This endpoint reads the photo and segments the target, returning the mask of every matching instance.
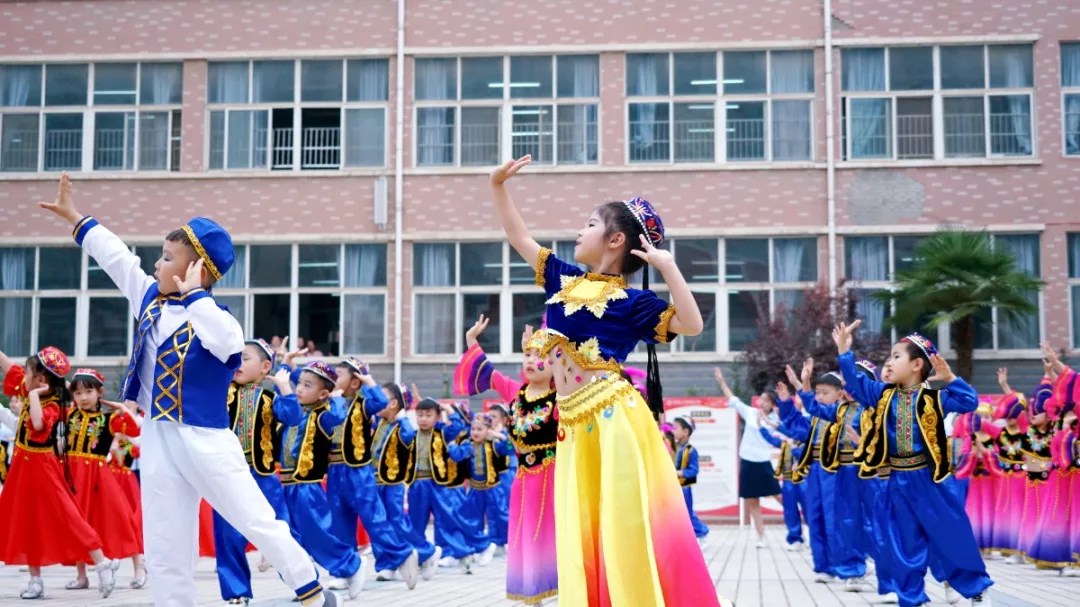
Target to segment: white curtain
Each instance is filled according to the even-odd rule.
[[[209,79],[210,103],[248,103],[248,70],[249,64],[245,62],[229,62],[227,63],[211,63],[209,67]]]
[[[12,356],[24,355],[29,350],[30,342],[29,330],[30,298],[0,298],[0,350],[5,351]],[[34,251],[30,248],[0,248],[0,287],[4,292],[32,290],[33,285],[26,282],[28,271],[32,268]]]
[[[808,255],[812,255],[815,251],[809,251],[808,240],[804,239],[775,239],[774,244],[774,283],[785,283],[800,282],[806,279],[801,274],[804,258]],[[776,290],[774,296],[775,310],[785,309],[789,311],[795,309],[801,292],[797,290]]]
[[[378,59],[376,60],[349,60],[348,101],[380,101],[388,99],[388,60]]]
[[[345,250],[345,279],[344,284],[349,287],[370,287],[379,286],[377,278],[380,263],[385,263],[384,256],[379,254],[378,248],[386,249],[384,244],[361,244],[359,245],[346,245]]]
[[[998,323],[999,333],[999,347],[1004,349],[1037,348],[1039,339],[1038,314],[1027,314],[1010,319],[999,313]],[[1019,235],[1017,236],[996,236],[995,241],[998,246],[1012,254],[1017,263],[1017,269],[1031,276],[1038,277],[1040,273],[1039,262],[1039,237],[1035,235]],[[1035,305],[1038,301],[1038,292],[1028,293],[1028,299]]]
[[[854,49],[845,49],[842,56],[843,60],[843,90],[848,91],[885,91],[884,52],[881,48],[856,48]]]
[[[888,126],[891,118],[891,104],[889,99],[874,99],[853,98],[848,99],[850,116],[851,158],[875,158],[886,157],[890,155],[891,132]]]
[[[429,244],[417,243],[414,247],[414,254],[416,258],[413,266],[418,269],[416,286],[454,286],[454,246],[450,244]]]
[[[456,296],[452,294],[417,294],[416,298],[414,318],[416,341],[414,352],[421,354],[447,354],[454,352],[455,340],[455,334],[454,301]]]
[[[37,105],[30,102],[30,93],[40,87],[41,71],[40,66],[18,65],[11,65],[0,68],[0,85],[4,86],[0,100],[0,106],[20,106]]]
[[[419,132],[418,165],[432,165],[453,164],[454,141],[453,118],[446,108],[418,108],[418,121]],[[454,90],[453,84],[456,80],[456,63],[453,59],[416,60],[416,100],[450,100],[449,91]]]
[[[846,238],[844,244],[850,265],[848,279],[862,281],[883,281],[888,280],[888,241],[884,238]]]
[[[771,56],[771,86],[773,94],[813,92],[814,56],[813,51],[772,51]]]
[[[658,70],[664,73],[668,70],[661,70],[660,61],[667,62],[669,57],[665,54],[644,54],[628,56],[628,68],[633,70],[636,74],[636,85],[630,95],[651,96],[660,95],[661,85],[657,78]],[[657,135],[656,131],[660,125],[656,124],[656,105],[650,103],[634,104],[637,109],[637,124],[633,126],[632,144],[640,151],[648,150],[654,143]],[[665,90],[667,83],[663,83]]]
[[[139,117],[139,170],[162,170],[167,169],[168,152],[170,128],[169,112],[140,112]]]
[[[222,279],[215,284],[215,288],[224,289],[242,289],[245,285],[245,269],[246,247],[242,246],[237,246],[233,248],[235,257],[232,267],[223,275]]]
[[[862,319],[864,329],[873,334],[882,335],[886,335],[884,324],[886,316],[887,303],[873,299],[870,295],[875,291],[867,290],[853,290],[852,295],[855,300],[855,311],[856,317]]]
[[[167,64],[143,64],[141,68],[142,72],[141,98],[141,104],[167,104],[180,102],[176,95],[182,88],[182,65],[178,63],[171,63]],[[246,72],[244,85],[246,86]]]
[[[1080,94],[1074,94],[1065,96],[1065,128],[1066,148],[1067,154],[1080,154]]]
[[[384,110],[379,108],[346,109],[346,166],[383,166],[385,162],[385,125]]]
[[[811,156],[810,143],[810,124],[811,102],[807,100],[778,101],[772,101],[772,118],[773,156],[774,160],[809,160]]]
[[[559,135],[560,140],[559,153],[559,162],[564,163],[584,164],[596,160],[596,104],[579,104],[570,107],[571,120],[569,124],[560,124]],[[558,67],[560,71],[566,69],[571,70],[573,77],[573,87],[571,93],[573,97],[599,97],[599,61],[596,55],[559,57]],[[564,113],[560,112],[560,123]]]
[[[1011,95],[1006,97],[1009,115],[1009,121],[1015,141],[1015,149],[1017,153],[1026,155],[1032,153],[1030,105],[1030,98],[1025,95]],[[1018,47],[999,51],[1004,54],[1003,58],[1004,68],[1004,85],[1008,88],[1023,88],[1030,87],[1033,80],[1030,47]]]

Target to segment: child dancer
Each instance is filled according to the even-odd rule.
[[[334,577],[347,580],[349,598],[355,599],[361,592],[365,576],[363,562],[355,548],[355,541],[345,545],[331,533],[328,501],[321,483],[327,471],[332,437],[337,427],[343,423],[344,407],[337,396],[331,397],[337,377],[333,368],[320,360],[304,365],[294,392],[289,380],[290,372],[282,368],[272,379],[279,393],[273,402],[274,415],[286,427],[282,441],[281,481],[292,527],[298,533],[300,543],[311,556]]]
[[[514,449],[506,437],[494,431],[490,414],[480,413],[473,417],[469,440],[450,447],[449,454],[453,460],[466,467],[469,473],[470,489],[458,513],[466,529],[466,535],[471,536],[470,553],[478,556],[478,564],[484,566],[490,562],[495,550],[495,545],[491,539],[492,520],[490,513],[499,506],[499,495],[494,491],[498,486],[500,473],[506,470],[508,457]],[[484,533],[486,519],[488,532]]]
[[[997,515],[995,510],[997,498],[996,485],[1002,474],[992,438],[984,430],[984,425],[991,424],[992,409],[988,403],[980,403],[971,419],[970,433],[963,449],[964,455],[961,459],[961,463],[956,469],[955,474],[958,479],[969,479],[966,503],[966,510],[972,525],[976,541],[985,558],[993,546],[993,522]]]
[[[510,439],[517,452],[520,464],[510,493],[507,577],[507,598],[533,605],[557,594],[558,582],[555,559],[554,490],[553,486],[557,427],[555,393],[553,387],[553,366],[547,365],[542,354],[551,336],[544,328],[534,332],[527,324],[522,336],[523,348],[522,374],[526,381],[523,385],[494,370],[477,341],[477,337],[487,324],[487,319],[482,317],[466,334],[467,349],[455,372],[455,393],[463,395],[476,395],[493,388],[511,404]]]
[[[1027,430],[1027,400],[1022,394],[1012,391],[1008,384],[1006,369],[998,369],[998,380],[1004,394],[996,406],[995,417],[1005,420],[1005,427],[1000,429],[992,424],[984,425],[984,429],[996,436],[995,443],[997,459],[1003,475],[999,478],[992,537],[992,547],[1008,558],[1008,563],[1019,564],[1024,562],[1024,556],[1018,550],[1026,484],[1022,451],[1022,442]]]
[[[880,556],[886,560],[902,607],[910,607],[929,602],[924,587],[928,558],[937,564],[950,586],[976,605],[989,604],[982,594],[992,583],[986,572],[962,503],[955,494],[938,484],[951,473],[943,422],[948,412],[965,413],[975,410],[978,402],[976,393],[963,379],[956,377],[930,341],[918,334],[912,334],[894,345],[886,365],[893,383],[877,382],[858,372],[850,349],[859,320],[847,325],[838,325],[833,335],[840,354],[839,363],[848,391],[861,403],[878,403],[866,416],[858,456],[863,477],[871,477],[881,466],[890,466],[892,471],[882,497],[888,541]],[[921,387],[931,376],[931,367],[935,372],[933,377],[947,382],[943,390],[934,390]]]
[[[406,541],[400,537],[387,516],[377,492],[374,472],[370,464],[373,458],[372,447],[372,419],[388,405],[387,400],[383,392],[371,375],[369,365],[352,357],[347,357],[338,364],[336,389],[340,390],[348,403],[343,424],[335,432],[330,457],[330,465],[327,482],[327,492],[331,508],[332,528],[340,541],[350,545],[356,542],[358,516],[369,535],[378,581],[393,579],[394,570],[400,573],[410,591],[415,587],[419,573],[418,555]],[[434,567],[429,565],[424,572],[429,575],[434,572]]]
[[[786,543],[789,551],[801,550],[804,546],[802,526],[807,510],[802,477],[795,474],[795,465],[803,457],[804,445],[788,436],[794,432],[781,423],[774,426],[766,421],[759,431],[763,439],[771,445],[781,450],[775,476],[781,484],[782,505],[785,525],[787,529]],[[775,404],[777,398],[775,392],[769,391],[759,396],[759,400],[769,399]]]
[[[493,489],[491,507],[487,514],[492,541],[496,546],[495,555],[505,555],[508,532],[508,518],[510,491],[519,465],[518,457],[512,449],[507,458],[507,468],[500,473],[498,486]],[[491,417],[493,430],[497,433],[506,436],[508,431],[510,413],[507,407],[502,404],[494,404],[488,412]]]
[[[136,400],[149,417],[142,428],[142,488],[145,540],[155,604],[179,607],[195,605],[194,572],[199,501],[201,496],[261,550],[305,605],[335,604],[336,599],[323,593],[313,565],[269,505],[249,471],[235,434],[228,427],[228,411],[223,405],[243,348],[242,328],[232,315],[215,305],[209,288],[229,270],[235,258],[230,235],[219,225],[207,218],[195,218],[166,236],[153,278],[144,272],[139,258],[118,238],[93,218],[77,211],[72,201],[70,179],[64,174],[56,203],[39,203],[74,226],[73,239],[94,259],[127,298],[138,320],[134,347],[122,387],[121,400]]]
[[[709,533],[708,527],[699,519],[693,508],[693,501],[692,486],[696,483],[699,470],[699,458],[696,450],[689,441],[696,427],[692,419],[684,417],[676,417],[673,432],[677,447],[675,457],[676,473],[679,479],[695,535],[700,539],[704,539]]]
[[[115,587],[114,563],[104,556],[100,537],[83,517],[74,500],[58,455],[63,452],[64,416],[72,398],[64,380],[71,367],[67,355],[50,345],[27,359],[24,368],[15,365],[0,351],[0,373],[5,375],[5,394],[27,399],[18,416],[14,456],[4,488],[0,493],[0,520],[5,521],[0,527],[0,561],[8,565],[28,565],[31,579],[20,596],[24,599],[44,599],[41,568],[46,565],[84,562],[88,556],[95,565],[100,596],[107,598]]]
[[[485,539],[482,532],[467,524],[459,510],[461,503],[457,494],[447,487],[462,482],[467,478],[467,467],[461,466],[451,458],[449,447],[465,428],[464,420],[448,405],[442,405],[430,398],[421,398],[414,408],[418,428],[416,436],[410,447],[408,489],[408,513],[412,529],[426,530],[429,519],[434,518],[434,524],[441,541],[441,553],[462,562],[475,552],[473,546]],[[440,419],[440,412],[444,414],[444,419]],[[485,542],[481,550],[488,546]]]
[[[241,356],[241,362],[228,389],[226,401],[229,413],[230,427],[239,440],[252,477],[274,511],[277,519],[289,523],[289,516],[281,483],[277,475],[275,440],[279,439],[273,410],[274,394],[261,386],[275,365],[275,354],[269,344],[261,339],[246,341]],[[250,570],[246,553],[248,540],[215,511],[213,515],[213,532],[218,581],[223,600],[231,604],[246,604],[253,596]]]
[[[1069,539],[1069,552],[1072,558],[1071,566],[1065,570],[1065,575],[1073,576],[1080,575],[1080,425],[1077,420],[1077,401],[1080,401],[1080,374],[1063,364],[1060,360],[1056,351],[1047,343],[1042,343],[1043,358],[1054,381],[1054,397],[1060,405],[1060,430],[1055,437],[1053,446],[1054,460],[1063,481],[1061,490],[1069,497],[1066,509],[1066,517],[1068,521],[1068,528],[1065,534]]]
[[[1021,533],[1021,549],[1028,559],[1036,564],[1037,568],[1060,570],[1069,565],[1072,559],[1068,544],[1068,522],[1065,496],[1061,491],[1061,479],[1054,465],[1051,445],[1054,440],[1057,429],[1051,418],[1052,413],[1056,418],[1059,408],[1049,378],[1045,378],[1032,395],[1029,408],[1031,423],[1022,443],[1028,477],[1024,514]]]
[[[697,335],[704,325],[696,303],[670,252],[656,248],[663,243],[663,223],[651,204],[640,198],[604,204],[590,215],[575,245],[575,260],[593,269],[588,273],[558,258],[534,241],[503,184],[531,161],[529,155],[498,167],[490,176],[496,211],[512,247],[536,272],[536,283],[545,288],[547,326],[557,336],[548,346],[545,364],[554,364],[560,422],[555,485],[556,536],[560,602],[570,605],[716,605],[720,602],[692,529],[670,458],[657,431],[655,419],[663,410],[654,346],[678,334]],[[648,403],[620,373],[625,357],[643,340],[649,345]],[[625,278],[649,263],[665,278],[674,305],[670,306],[650,291],[629,288]]]
[[[136,424],[123,410],[114,413],[102,411],[104,377],[94,369],[77,369],[69,387],[76,407],[68,414],[66,452],[75,499],[81,513],[102,540],[102,551],[112,559],[136,558],[141,552],[141,545],[133,511],[115,477],[105,466],[116,434]],[[77,565],[77,577],[66,585],[66,589],[73,590],[89,588],[85,564],[80,561]]]
[[[132,589],[141,589],[146,585],[147,575],[143,553],[144,552],[141,498],[139,481],[133,467],[141,454],[138,444],[141,431],[142,417],[136,408],[135,403],[118,403],[113,404],[125,412],[124,423],[117,429],[111,449],[112,456],[109,469],[116,477],[119,486],[133,513],[139,549],[139,554],[133,557],[134,576],[129,584]]]
[[[410,473],[415,467],[409,465],[409,457],[416,434],[416,430],[405,414],[406,406],[412,402],[412,394],[408,389],[393,383],[385,383],[382,388],[388,404],[376,415],[379,419],[372,438],[373,459],[376,464],[376,489],[388,521],[394,528],[398,537],[409,543],[417,553],[419,561],[423,564],[421,574],[425,580],[434,575],[435,569],[441,557],[441,549],[426,540],[425,529],[414,529],[404,509],[407,483],[411,482]]]

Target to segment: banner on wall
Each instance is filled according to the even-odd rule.
[[[696,429],[691,440],[699,455],[699,476],[693,489],[695,511],[702,516],[734,516],[738,514],[739,505],[738,490],[738,433],[737,412],[728,406],[726,397],[670,397],[665,399],[665,421],[672,423],[676,417],[687,417],[694,420]]]

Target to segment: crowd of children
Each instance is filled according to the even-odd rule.
[[[466,335],[467,348],[455,372],[454,391],[464,398],[494,389],[505,403],[473,414],[466,401],[443,402],[421,397],[415,386],[377,383],[368,365],[353,357],[293,365],[305,351],[244,337],[237,322],[213,301],[210,290],[234,260],[230,235],[210,219],[196,218],[167,236],[152,277],[119,238],[74,208],[66,175],[56,202],[40,205],[74,225],[74,236],[139,311],[134,347],[118,402],[104,400],[105,377],[93,369],[71,370],[66,354],[49,346],[17,365],[0,352],[0,371],[12,409],[0,408],[0,422],[16,439],[0,500],[0,518],[26,523],[0,527],[0,562],[28,565],[31,577],[22,598],[44,597],[40,566],[60,564],[76,568],[69,590],[89,588],[86,563],[93,563],[102,597],[113,592],[119,559],[133,558],[136,590],[151,581],[155,603],[192,605],[197,536],[212,544],[223,601],[244,605],[253,598],[247,552],[253,544],[304,605],[336,605],[335,587],[357,598],[367,570],[357,537],[367,537],[378,581],[400,580],[409,590],[444,566],[469,571],[507,555],[506,597],[533,605],[557,594],[567,605],[722,605],[697,543],[709,530],[694,514],[692,490],[700,470],[692,419],[680,418],[657,432],[662,399],[654,345],[703,328],[693,295],[663,243],[664,226],[652,205],[640,198],[603,204],[590,215],[575,244],[575,259],[593,272],[559,259],[532,239],[504,184],[531,161],[527,157],[497,167],[490,178],[496,212],[515,251],[533,268],[547,298],[542,329],[524,328],[520,378],[496,372],[477,340],[489,322],[483,315]],[[873,572],[877,592],[907,607],[928,603],[923,581],[927,571],[944,584],[950,603],[967,596],[973,605],[989,605],[984,558],[996,554],[1044,568],[1080,571],[1080,500],[1074,500],[1080,457],[1075,408],[1080,377],[1044,345],[1047,377],[1028,397],[1012,390],[1001,370],[1003,396],[993,408],[951,370],[928,339],[914,333],[894,345],[881,370],[850,352],[857,321],[835,328],[840,368],[816,375],[812,359],[761,396],[758,410],[737,401],[718,370],[717,382],[745,421],[740,496],[750,499],[782,494],[789,547],[803,546],[802,521],[806,520],[816,582],[844,581],[846,591],[866,591]],[[667,282],[670,304],[647,289],[630,288],[625,278],[648,264]],[[645,373],[624,367],[626,357],[643,340],[650,355]],[[200,497],[215,509],[207,530],[196,534]],[[142,454],[142,487],[130,469]],[[780,466],[770,468],[772,447],[780,447]],[[324,587],[314,563],[334,578]],[[758,510],[759,546],[765,537]]]

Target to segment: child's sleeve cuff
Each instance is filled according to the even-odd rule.
[[[83,217],[79,222],[77,222],[73,230],[73,237],[77,244],[81,247],[86,235],[91,229],[100,224],[97,220],[88,215]]]

